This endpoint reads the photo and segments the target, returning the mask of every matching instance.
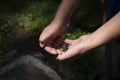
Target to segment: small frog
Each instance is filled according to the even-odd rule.
[[[62,51],[65,52],[68,50],[69,45],[66,43],[64,43],[60,46]]]

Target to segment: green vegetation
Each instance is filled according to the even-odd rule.
[[[39,2],[39,1],[32,3],[30,6],[22,10],[19,14],[19,23],[20,25],[24,25],[26,31],[31,38],[35,38],[38,39],[38,37],[42,31],[44,27],[48,25],[52,19],[53,17],[53,15],[55,12],[56,7],[52,6],[52,3],[54,2],[47,1],[49,2],[43,1]],[[50,9],[49,7],[50,5]]]
[[[61,2],[57,0],[23,0],[13,0],[11,1],[5,0],[3,1],[4,2],[0,1],[0,41],[0,56],[1,54],[3,55],[12,48],[11,40],[10,39],[16,35],[14,34],[12,34],[16,29],[22,26],[24,27],[27,34],[30,38],[31,39],[35,41],[38,41],[39,36],[42,31],[52,20],[59,4]],[[64,34],[63,37],[73,39],[75,39],[81,36],[81,35],[90,33],[97,29],[101,24],[101,5],[100,0],[83,0],[80,5],[80,7],[77,12],[76,17],[75,15],[74,20],[72,20],[75,25],[73,25],[73,30]],[[68,64],[72,67],[68,75],[69,76],[71,80],[92,80],[97,76],[102,74],[102,68],[103,52],[103,48],[99,48],[97,49],[87,53],[86,55],[77,60],[73,63]]]
[[[13,47],[9,45],[10,43],[9,39],[10,37],[10,33],[11,29],[8,25],[6,21],[2,20],[0,20],[0,55],[1,55],[5,53]]]

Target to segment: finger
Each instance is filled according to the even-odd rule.
[[[65,40],[61,40],[59,39],[61,38],[57,37],[54,39],[54,43],[59,45],[60,43],[61,45],[64,41]]]
[[[57,53],[55,49],[48,46],[47,45],[44,49],[48,52],[52,54],[56,55]]]
[[[67,56],[69,55],[64,52],[60,53],[62,52],[59,53],[58,51],[59,54],[56,59],[61,60],[67,59],[68,57]]]
[[[57,50],[57,54],[60,55],[63,53],[62,50],[58,49]]]
[[[50,35],[48,33],[43,31],[40,36],[39,39],[40,42],[43,43],[47,41],[48,39],[49,41]]]
[[[74,41],[73,40],[67,39],[65,39],[64,42],[70,44]]]
[[[44,48],[45,47],[47,43],[52,44],[53,43],[53,39],[50,40],[45,42],[39,42],[39,46],[42,48]]]
[[[57,54],[56,50],[57,49],[53,48],[52,43],[47,43],[44,49],[48,52],[52,54]]]
[[[53,43],[53,47],[57,48],[61,48],[61,46],[63,43],[64,42],[59,42],[57,41]]]
[[[69,39],[65,39],[61,37],[59,37],[58,40],[60,42],[64,42],[69,44],[74,40]]]
[[[65,41],[62,42],[58,41],[54,41],[54,43],[59,44],[65,43],[63,42]]]
[[[39,45],[42,49],[43,48],[45,47],[45,44],[40,42]]]
[[[61,37],[57,37],[56,40],[56,41],[60,42],[64,42],[65,39]]]
[[[57,59],[60,60],[64,60],[74,56],[77,55],[78,51],[75,50],[77,49],[68,49],[66,52],[62,52],[62,54],[57,56]]]

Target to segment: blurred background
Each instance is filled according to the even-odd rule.
[[[38,42],[39,36],[43,29],[51,22],[54,17],[54,15],[61,1],[62,0],[1,0],[0,3],[0,66],[2,66],[6,64],[20,56],[29,53],[42,51],[39,47],[39,43]],[[103,63],[104,65],[104,46],[102,46],[89,52],[79,58],[72,61],[68,61],[58,62],[59,63],[57,66],[60,72],[66,76],[69,80],[98,80],[104,76],[103,70],[104,68]],[[83,0],[80,4],[79,8],[73,16],[71,22],[72,30],[64,34],[63,37],[72,39],[76,39],[82,35],[90,33],[94,31],[102,25],[102,5],[101,0]],[[56,64],[54,63],[55,59],[51,62],[56,66]],[[48,61],[49,63],[49,58]]]

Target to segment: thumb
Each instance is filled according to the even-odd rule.
[[[70,44],[74,41],[73,40],[67,39],[65,39],[64,42]]]
[[[46,42],[48,40],[49,36],[50,35],[41,34],[39,38],[39,41],[42,43]]]
[[[43,48],[45,47],[45,44],[40,42],[39,45],[42,49]]]
[[[74,41],[70,39],[66,39],[61,37],[57,37],[56,41],[57,40],[61,42],[68,43],[66,44],[70,44]]]
[[[45,45],[49,37],[48,35],[43,35],[41,34],[39,38],[39,44],[42,49]]]

